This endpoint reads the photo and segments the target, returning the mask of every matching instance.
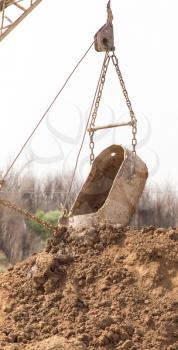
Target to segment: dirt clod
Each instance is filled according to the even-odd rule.
[[[102,225],[85,230],[77,231],[63,227],[61,232],[56,233],[50,238],[44,251],[33,256],[1,275],[0,286],[0,349],[7,350],[61,350],[120,350],[124,349],[139,350],[145,349],[162,350],[178,350],[178,241],[176,229],[156,229],[152,226],[138,231],[118,225],[112,226]]]

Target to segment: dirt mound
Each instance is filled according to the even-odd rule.
[[[1,274],[0,291],[0,306],[1,310],[0,323],[0,349],[17,350],[56,350],[83,350],[87,349],[110,350],[115,349],[148,350],[146,349],[174,350],[178,349],[178,231],[174,229],[155,229],[151,227],[136,231],[117,225],[95,227],[81,231],[76,231],[63,227],[58,234],[49,239],[46,249],[38,255],[34,255],[23,263],[17,265],[5,274]]]

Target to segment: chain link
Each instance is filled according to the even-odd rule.
[[[122,75],[119,65],[119,62],[117,57],[115,54],[115,52],[113,52],[111,56],[112,61],[116,69],[117,74],[119,78],[119,79],[122,89],[126,102],[127,105],[130,113],[132,129],[132,145],[133,153],[134,159],[136,155],[137,137],[137,120],[134,112],[132,106],[124,81]]]
[[[106,53],[106,55],[103,66],[103,70],[101,76],[99,85],[97,95],[95,102],[90,124],[90,128],[94,127],[98,112],[103,91],[105,83],[106,77],[107,72],[109,64],[111,58],[109,55],[109,53]],[[90,164],[92,164],[95,158],[94,151],[95,144],[94,143],[94,132],[92,131],[91,130],[89,134],[90,138],[90,152],[91,150],[90,159]]]
[[[0,198],[0,204],[7,208],[14,210],[15,212],[20,214],[27,218],[26,219],[34,221],[39,224],[43,226],[46,229],[51,232],[55,232],[59,229],[58,228],[57,226],[54,226],[43,220],[42,220],[34,215],[25,210],[21,208],[17,207],[17,205],[7,200],[3,199]]]

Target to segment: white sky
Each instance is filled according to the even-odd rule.
[[[14,156],[22,145],[65,80],[79,59],[89,46],[95,33],[106,22],[106,8],[107,0],[74,0],[44,0],[0,45],[0,123],[0,147],[1,151],[0,164],[1,169],[6,168],[10,158]],[[150,182],[159,184],[168,181],[172,182],[177,186],[178,170],[176,152],[178,145],[178,51],[177,44],[178,22],[178,0],[164,0],[112,0],[112,4],[114,15],[116,53],[119,57],[121,69],[138,119],[139,141],[138,153],[149,167],[150,175]],[[55,168],[62,172],[67,169],[72,169],[81,139],[87,113],[91,103],[103,58],[103,55],[92,50],[69,84],[25,151],[18,162],[18,166],[32,157],[34,169],[39,173],[53,172]],[[112,120],[128,120],[128,113],[124,103],[119,84],[113,70],[110,70],[102,105],[98,118],[97,124],[102,124]],[[130,146],[130,130],[120,129],[113,132],[99,133],[97,139],[96,154],[111,143],[115,142]],[[88,138],[86,140],[79,167],[80,174],[84,174],[88,168]]]

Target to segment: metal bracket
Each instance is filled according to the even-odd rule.
[[[107,23],[96,33],[94,38],[95,42],[95,50],[98,52],[113,51],[115,50],[114,43],[114,39],[113,20],[113,14],[111,8],[111,1],[109,1],[107,7],[107,15],[108,13]]]

